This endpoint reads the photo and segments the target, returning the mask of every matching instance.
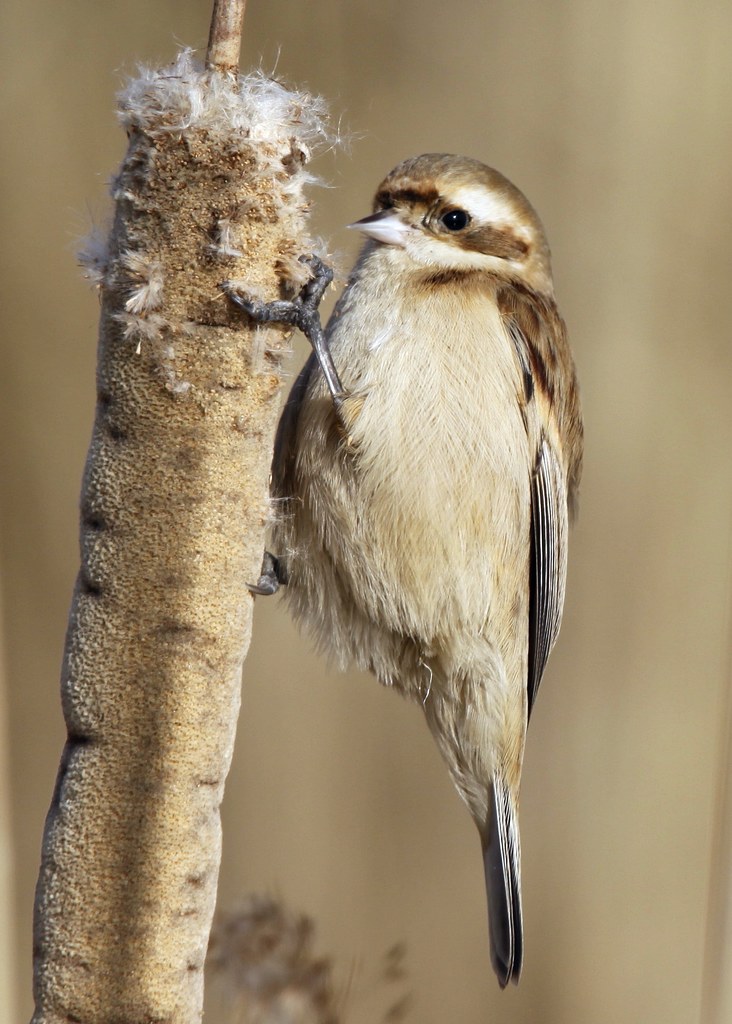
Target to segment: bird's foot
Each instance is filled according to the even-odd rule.
[[[253,595],[270,596],[276,593],[281,585],[286,585],[288,581],[287,572],[281,560],[277,558],[269,552],[265,550],[260,576],[257,584],[247,584],[248,589]]]
[[[325,292],[333,277],[333,270],[314,255],[300,256],[300,261],[309,267],[313,275],[293,300],[276,300],[268,303],[243,295],[232,282],[222,282],[221,288],[233,303],[257,323],[285,323],[296,327],[306,336],[312,347],[331,395],[338,418],[343,422],[342,408],[347,395],[344,390],[334,364],[320,319],[319,306]]]

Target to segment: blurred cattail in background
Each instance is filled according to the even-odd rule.
[[[380,963],[375,977],[369,977],[364,970],[371,964],[354,967],[347,985],[341,989],[334,979],[335,965],[332,959],[314,954],[315,924],[307,915],[293,913],[279,900],[269,896],[250,896],[235,910],[219,910],[214,920],[207,962],[207,1019],[213,1024],[382,1024],[401,1024],[409,1019],[410,993],[403,988],[406,979],[405,950],[401,943],[389,948]]]

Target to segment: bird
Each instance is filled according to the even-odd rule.
[[[555,299],[549,249],[541,222],[523,193],[500,173],[474,158],[432,152],[401,161],[378,186],[371,214],[351,225],[365,236],[363,248],[325,329],[325,343],[341,390],[335,393],[314,351],[299,374],[284,407],[277,430],[271,477],[273,555],[257,592],[269,592],[284,582],[290,611],[343,667],[354,663],[418,705],[480,834],[487,896],[491,962],[501,988],[520,979],[524,952],[518,812],[520,780],[527,726],[547,660],[559,630],[565,594],[568,529],[576,504],[582,464],[583,427],[575,365]]]

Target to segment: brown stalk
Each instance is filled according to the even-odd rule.
[[[243,23],[246,5],[246,0],[214,0],[212,17],[207,48],[206,64],[209,69],[217,69],[221,71],[237,71],[239,67]]]
[[[81,565],[71,608],[61,681],[68,736],[45,829],[35,913],[35,1024],[196,1023],[201,1017],[204,960],[214,906],[221,849],[219,808],[232,753],[240,696],[240,671],[251,635],[252,601],[245,582],[257,579],[263,549],[268,477],[286,340],[280,328],[254,329],[219,290],[223,279],[238,279],[266,299],[280,297],[284,285],[304,272],[296,257],[307,250],[302,166],[309,146],[322,130],[318,102],[254,75],[237,80],[234,70],[244,4],[216,1],[206,70],[184,52],[172,68],[141,72],[122,94],[119,116],[129,136],[129,148],[113,187],[115,219],[107,245],[91,249],[85,261],[101,292],[96,415],[81,494]]]

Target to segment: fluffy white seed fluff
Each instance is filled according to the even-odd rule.
[[[280,159],[291,152],[294,142],[306,160],[313,146],[330,141],[324,127],[326,107],[322,99],[303,92],[290,90],[274,79],[258,71],[243,75],[211,73],[195,58],[191,49],[185,48],[170,67],[164,69],[140,67],[137,74],[118,95],[119,119],[126,130],[139,129],[153,135],[196,128],[232,135],[240,134],[243,141],[271,144]]]

